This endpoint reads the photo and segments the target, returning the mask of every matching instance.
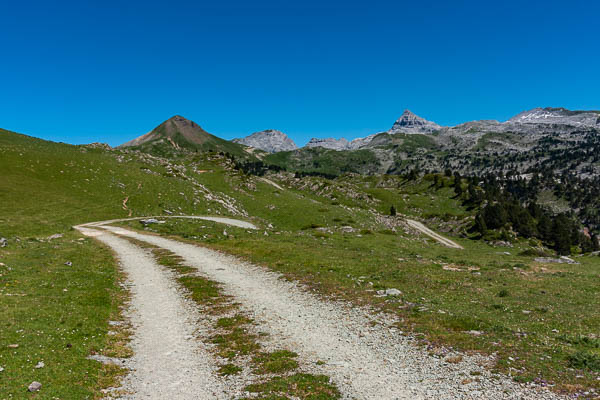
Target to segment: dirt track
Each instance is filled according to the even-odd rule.
[[[502,376],[492,379],[491,373],[479,365],[488,361],[485,357],[461,355],[463,359],[459,364],[446,363],[443,358],[431,357],[410,338],[393,326],[394,320],[380,315],[374,315],[368,310],[337,302],[326,301],[281,278],[278,274],[208,249],[153,235],[142,234],[121,228],[93,224],[79,229],[111,246],[119,256],[134,285],[133,313],[137,339],[148,344],[137,346],[134,340],[134,371],[126,382],[126,387],[134,392],[133,398],[165,398],[148,394],[146,389],[154,387],[152,382],[168,382],[163,378],[180,376],[181,369],[188,370],[194,377],[169,387],[168,397],[175,399],[200,398],[223,398],[222,382],[214,375],[214,361],[202,347],[185,340],[191,324],[199,323],[193,316],[178,308],[177,292],[168,276],[155,271],[156,265],[132,245],[114,235],[121,235],[141,240],[171,251],[183,258],[185,264],[197,268],[198,273],[222,284],[226,294],[234,297],[241,305],[242,310],[249,314],[269,336],[272,345],[297,352],[304,366],[312,372],[328,374],[341,390],[345,399],[519,399],[523,398],[552,399],[558,398],[555,394],[536,388],[526,388]],[[160,306],[154,304],[157,289],[164,294],[169,313],[148,313],[144,311]],[[190,386],[204,388],[203,396],[189,397],[186,389]],[[182,352],[194,356],[188,360],[191,364],[180,365],[169,357],[180,358]],[[178,348],[177,357],[171,353],[154,354],[167,346]],[[465,384],[465,379],[471,371],[478,371],[478,379]],[[316,360],[324,361],[324,365],[317,365]],[[145,274],[153,277],[149,282]]]

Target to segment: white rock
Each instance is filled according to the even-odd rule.
[[[35,392],[40,390],[42,386],[43,385],[39,382],[35,381],[28,386],[28,391],[31,392]]]

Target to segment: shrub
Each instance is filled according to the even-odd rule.
[[[600,356],[596,354],[586,351],[579,351],[568,357],[569,365],[573,368],[584,369],[588,369],[594,371],[600,371]]]
[[[543,257],[552,257],[552,254],[542,249],[536,248],[531,248],[533,249],[529,249],[522,251],[524,252],[519,253],[520,256],[524,256]]]

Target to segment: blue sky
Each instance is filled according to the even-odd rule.
[[[79,143],[102,141],[114,146],[146,132],[173,115],[180,114],[199,123],[207,131],[228,139],[271,128],[282,130],[301,145],[313,137],[342,137],[349,139],[388,129],[405,108],[443,125],[452,125],[474,119],[507,119],[520,111],[539,106],[562,106],[573,109],[600,109],[600,3],[592,1],[416,1],[251,1],[143,1],[79,1],[37,2],[26,0],[0,3],[2,30],[0,37],[0,127],[52,140]]]

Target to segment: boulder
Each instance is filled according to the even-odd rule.
[[[542,263],[549,263],[568,264],[580,264],[574,260],[570,258],[565,256],[561,256],[560,258],[542,257],[538,257],[534,259],[534,261]]]
[[[377,291],[377,295],[382,296],[397,296],[402,295],[402,292],[400,290],[393,288],[385,290],[379,290]]]

